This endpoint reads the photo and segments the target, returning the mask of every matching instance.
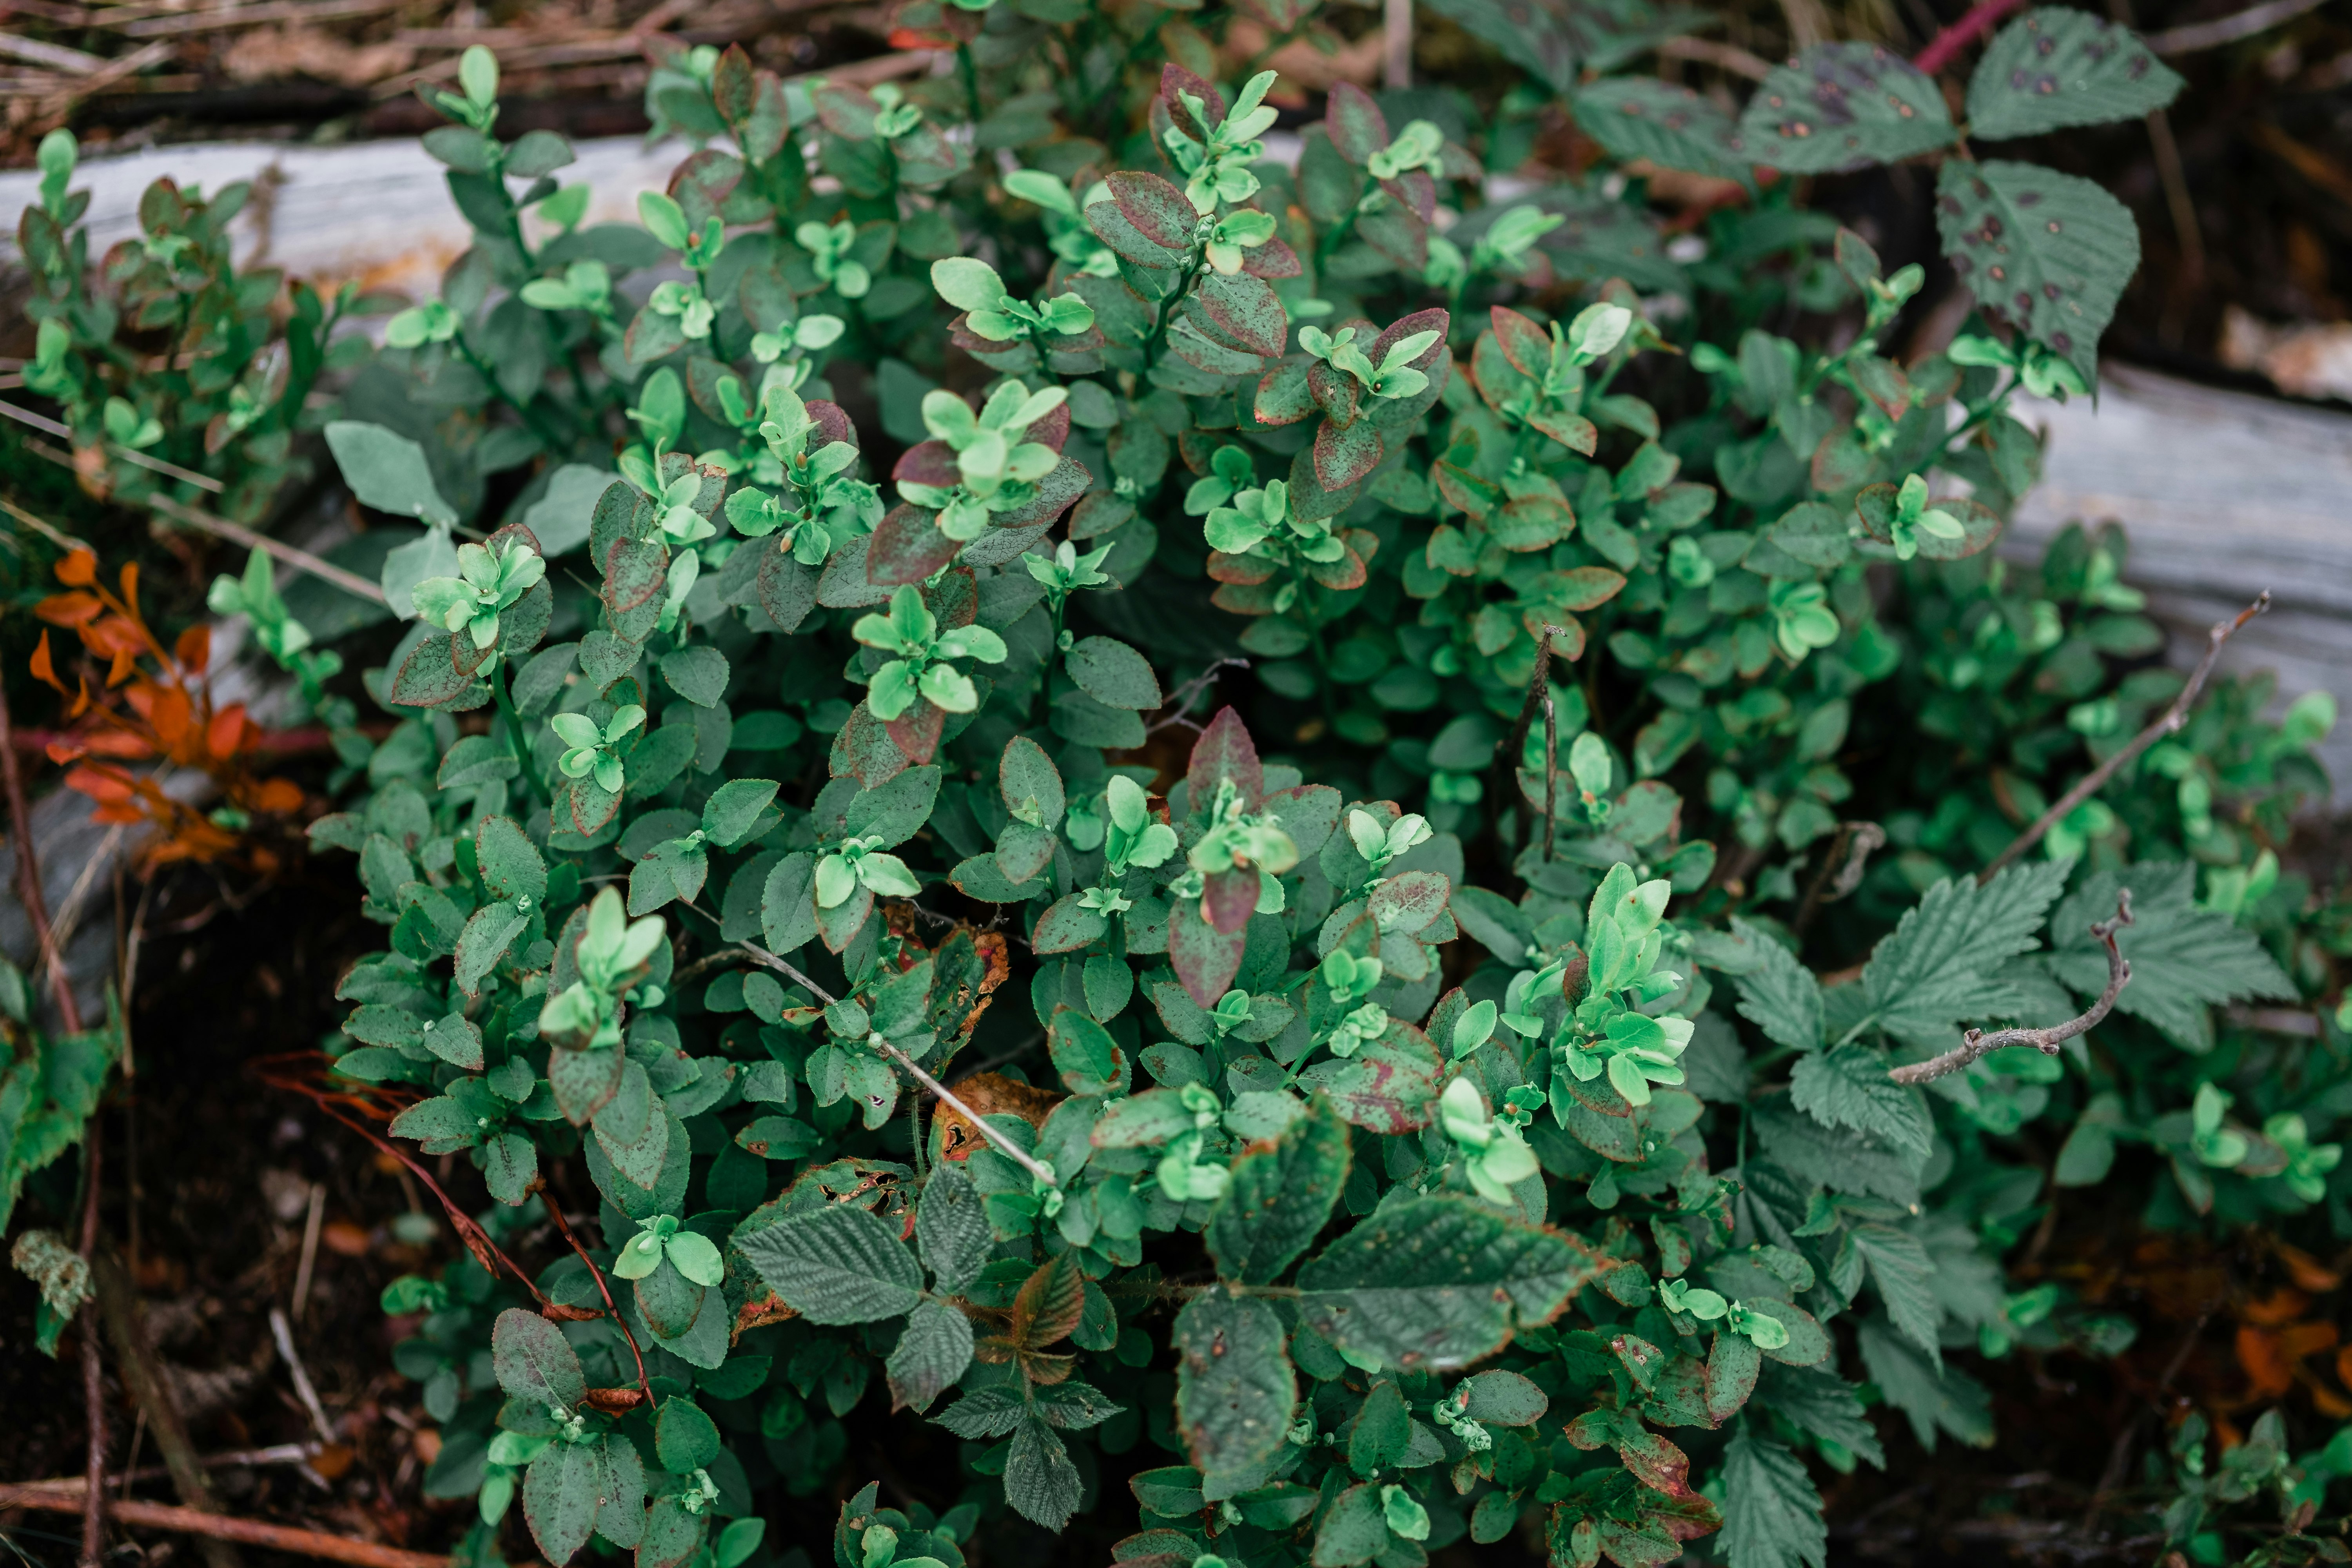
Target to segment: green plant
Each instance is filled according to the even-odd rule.
[[[1266,72],[1232,98],[1181,63],[1129,76],[1156,37],[1130,16],[1032,5],[910,11],[960,67],[898,93],[781,82],[737,50],[668,54],[647,89],[657,120],[709,139],[631,226],[580,226],[558,136],[495,140],[496,69],[476,51],[430,138],[478,241],[351,385],[326,437],[361,500],[426,526],[386,564],[385,594],[416,623],[368,689],[399,721],[316,844],[351,851],[388,948],[352,970],[337,1065],[429,1152],[468,1155],[498,1204],[469,1257],[386,1293],[420,1328],[397,1352],[445,1437],[427,1490],[479,1499],[478,1559],[519,1492],[539,1550],[561,1563],[597,1536],[655,1567],[747,1553],[755,1486],[825,1489],[872,1377],[962,1442],[975,1483],[940,1515],[844,1509],[841,1562],[949,1561],[1002,1508],[1058,1530],[1088,1502],[1094,1458],[1159,1447],[1187,1461],[1134,1474],[1139,1556],[1391,1563],[1540,1517],[1556,1562],[1663,1563],[1707,1535],[1738,1565],[1822,1562],[1826,1531],[1806,1463],[1885,1462],[1853,1367],[1925,1446],[1990,1440],[1990,1399],[1960,1355],[2119,1350],[2131,1327],[2057,1287],[2005,1289],[2003,1258],[2042,1211],[2047,1131],[2061,1186],[2105,1177],[2118,1142],[2161,1152],[2155,1223],[2318,1210],[2352,1229],[2331,1157],[2336,1034],[2293,1049],[2210,1020],[2213,1004],[2331,993],[2341,920],[2261,855],[2314,787],[2318,703],[2264,726],[2253,689],[2227,686],[2144,753],[2124,748],[2180,691],[2119,578],[2119,543],[2070,532],[2032,572],[1986,552],[2039,458],[2011,391],[2081,389],[2137,245],[2113,200],[2067,175],[1969,156],[1932,81],[1868,45],[1822,46],[1765,84],[1741,121],[1656,81],[1562,73],[1549,83],[1613,156],[1740,178],[1936,156],[1948,244],[1987,311],[1946,354],[1881,353],[1921,281],[1776,183],[1674,247],[1636,186],[1595,180],[1475,205],[1473,174],[1517,163],[1510,101],[1459,138],[1341,84],[1290,168],[1265,158]],[[1998,37],[1970,92],[1971,132],[1990,139],[2143,112],[2173,88],[2119,28],[2039,11]],[[597,1240],[527,1276],[502,1251],[549,1207],[538,1186],[598,1196]],[[1192,719],[1207,680],[1234,644],[1255,657],[1246,704]],[[991,1028],[1037,1097],[950,1077]],[[833,395],[872,365],[891,473]],[[2125,759],[2064,820],[2029,827],[2057,784]],[[2047,91],[2003,85],[2042,39],[2071,63]],[[1473,25],[1551,63],[1556,43],[1481,7]],[[503,520],[478,516],[488,477],[535,465]],[[972,144],[1025,164],[992,180]]]

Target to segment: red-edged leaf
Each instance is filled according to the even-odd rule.
[[[1548,574],[1542,589],[1546,601],[1572,611],[1588,611],[1615,596],[1626,584],[1626,577],[1614,571],[1594,565]]]
[[[1387,1136],[1406,1133],[1429,1124],[1435,1108],[1441,1058],[1428,1037],[1412,1026],[1395,1019],[1376,1040],[1364,1044],[1351,1058],[1328,1058],[1307,1069],[1298,1079],[1303,1091],[1326,1093],[1335,1110],[1350,1123]]]
[[[1425,331],[1433,331],[1439,335],[1423,353],[1409,363],[1414,368],[1428,373],[1447,352],[1446,335],[1450,328],[1450,314],[1443,308],[1433,308],[1407,314],[1383,331],[1365,353],[1377,367],[1390,348],[1405,338]]]
[[[951,488],[961,482],[961,476],[953,449],[944,440],[927,440],[910,447],[900,457],[893,470],[892,479],[944,489]]]
[[[828,82],[815,89],[813,98],[818,117],[824,129],[851,141],[871,140],[881,107],[869,91],[856,86]]]
[[[928,700],[919,699],[903,715],[885,725],[890,740],[909,763],[919,765],[929,763],[936,752],[946,713]]]
[[[1500,336],[1492,331],[1479,334],[1474,346],[1471,360],[1471,375],[1479,394],[1490,408],[1500,414],[1509,401],[1532,392],[1538,383],[1509,358]]]
[[[1180,93],[1188,93],[1199,100],[1213,121],[1221,122],[1228,110],[1224,99],[1213,84],[1173,62],[1164,63],[1160,95],[1174,125],[1196,142],[1206,142],[1210,132],[1181,100]]]
[[[1496,342],[1511,365],[1526,375],[1540,380],[1549,367],[1551,341],[1548,333],[1528,317],[1497,305],[1490,310],[1490,321]]]
[[[1272,279],[1303,276],[1303,266],[1295,250],[1286,243],[1279,239],[1270,239],[1263,245],[1244,253],[1243,271],[1250,276]]]
[[[1322,361],[1311,362],[1307,371],[1307,387],[1315,404],[1331,421],[1344,426],[1355,422],[1363,399],[1360,385],[1349,374],[1335,370]]]
[[[1433,176],[1424,169],[1408,170],[1398,178],[1381,182],[1381,190],[1411,210],[1424,223],[1433,222],[1436,202],[1436,192]]]
[[[862,702],[854,709],[847,722],[836,735],[829,757],[829,771],[832,777],[855,777],[865,789],[878,789],[908,767],[908,758],[879,720]],[[918,705],[929,710],[928,702]]]
[[[1246,811],[1255,811],[1264,795],[1263,769],[1252,738],[1237,712],[1231,706],[1222,708],[1198,739],[1190,755],[1187,774],[1191,812],[1196,819],[1204,819],[1213,804],[1221,780],[1231,779],[1240,790],[1242,808]]]
[[[1246,585],[1263,584],[1272,579],[1277,568],[1275,563],[1258,555],[1236,555],[1213,551],[1209,557],[1206,571],[1212,580],[1223,584]]]
[[[1309,390],[1310,367],[1320,362],[1290,362],[1276,365],[1259,381],[1253,409],[1260,425],[1277,426],[1296,423],[1316,410],[1317,404]]]
[[[1006,512],[996,514],[992,521],[997,530],[1027,528],[1051,522],[1089,491],[1094,482],[1090,471],[1075,458],[1065,455],[1058,465],[1038,482],[1038,494],[1031,501]]]
[[[854,423],[840,405],[829,400],[816,399],[804,403],[805,412],[815,426],[808,439],[808,449],[813,451],[834,442],[847,442],[856,447],[858,439]]]
[[[1057,454],[1063,451],[1072,426],[1069,406],[1066,399],[1047,415],[1029,426],[1024,439],[1047,447]],[[1077,339],[1062,338],[1056,345],[1067,352],[1080,346]]]
[[[894,509],[876,529],[866,557],[867,581],[879,587],[922,584],[953,559],[961,545],[938,530],[935,512],[904,504]]]
[[[1327,102],[1326,126],[1334,146],[1349,163],[1360,167],[1390,144],[1391,137],[1383,114],[1372,98],[1360,88],[1342,80],[1331,87]]]
[[[1178,900],[1170,918],[1170,958],[1177,976],[1193,1000],[1203,1007],[1213,1007],[1225,994],[1238,972],[1247,944],[1244,931],[1218,932],[1202,919],[1197,900]]]
[[[1109,174],[1107,183],[1118,210],[1140,235],[1153,243],[1171,251],[1189,252],[1199,216],[1183,192],[1160,176],[1144,172],[1123,171]]]
[[[1237,933],[1243,931],[1255,909],[1260,894],[1260,878],[1255,868],[1223,870],[1205,878],[1201,909],[1211,926],[1222,933]]]
[[[759,563],[756,588],[759,604],[786,634],[796,630],[816,603],[816,593],[821,575],[817,569],[801,563],[793,556],[772,542],[747,546],[766,551]]]
[[[1313,450],[1317,476],[1328,489],[1339,490],[1355,483],[1376,468],[1382,456],[1382,439],[1370,420],[1360,420],[1343,427],[1328,419],[1319,426]]]
[[[1267,282],[1244,273],[1231,276],[1211,272],[1199,282],[1193,298],[1208,324],[1233,344],[1263,355],[1278,356],[1283,353],[1288,321],[1281,303]]]
[[[1589,458],[1597,448],[1598,430],[1593,422],[1580,416],[1563,413],[1550,408],[1539,407],[1526,416],[1529,425],[1572,450]]]

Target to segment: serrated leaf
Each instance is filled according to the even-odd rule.
[[[1990,1447],[1996,1436],[1987,1390],[1956,1366],[1938,1367],[1881,1319],[1874,1317],[1862,1321],[1858,1340],[1865,1368],[1887,1403],[1905,1413],[1921,1447],[1933,1454],[1940,1430],[1977,1447]]]
[[[1055,1532],[1064,1529],[1076,1510],[1083,1492],[1082,1479],[1059,1436],[1037,1413],[1025,1414],[1014,1430],[1003,1477],[1007,1502],[1024,1517]]]
[[[971,1363],[974,1334],[970,1320],[951,1306],[927,1299],[914,1309],[885,1367],[892,1396],[892,1408],[909,1407],[921,1412],[961,1376]]]
[[[1882,1470],[1886,1461],[1874,1427],[1869,1423],[1856,1389],[1828,1370],[1769,1362],[1763,1366],[1754,1397],[1758,1405],[1785,1418],[1804,1432],[1839,1445]]]
[[[924,1263],[931,1269],[937,1289],[950,1294],[961,1292],[976,1278],[992,1252],[994,1242],[981,1196],[959,1164],[944,1162],[935,1168],[918,1204],[915,1237]]]
[[[1919,1201],[1917,1176],[1912,1161],[1871,1136],[1848,1129],[1828,1127],[1798,1110],[1788,1096],[1771,1093],[1755,1102],[1749,1115],[1764,1157],[1806,1181],[1839,1191],[1882,1196],[1906,1205]]]
[[[1941,1050],[1955,1043],[1948,1033],[1959,1020],[1997,1013],[2000,989],[1986,978],[2010,959],[2034,947],[2044,913],[2063,890],[2072,861],[2029,862],[2008,868],[1980,888],[1970,879],[1938,881],[1874,949],[1861,978],[1864,995],[1883,1027],[1901,1038]]]
[[[1870,1279],[1895,1327],[1940,1367],[1941,1359],[1937,1328],[1942,1313],[1928,1281],[1936,1267],[1916,1237],[1888,1226],[1867,1223],[1850,1231],[1847,1243],[1868,1266]]]
[[[1802,51],[1794,61],[1773,70],[1759,86],[1742,116],[1740,132],[1751,159],[1790,173],[1822,173],[1895,162],[1951,144],[1956,133],[1939,90],[1933,79],[1883,46],[1862,42],[1818,44]]]
[[[915,1258],[887,1223],[865,1210],[836,1204],[759,1231],[735,1243],[778,1296],[814,1324],[847,1324],[885,1319],[909,1312],[921,1298],[922,1276]]]
[[[1306,1115],[1297,1118],[1272,1142],[1253,1145],[1231,1163],[1228,1187],[1213,1210],[1202,1237],[1222,1278],[1247,1284],[1270,1284],[1309,1247],[1328,1220],[1350,1170],[1351,1155],[1349,1129],[1325,1097],[1318,1096]]]
[[[1267,1463],[1281,1450],[1298,1395],[1281,1321],[1266,1303],[1217,1290],[1192,1299],[1177,1316],[1173,1339],[1178,1352],[1177,1421],[1195,1467],[1202,1472],[1203,1498],[1213,1502],[1264,1483]]]
[[[1801,1461],[1783,1445],[1756,1436],[1744,1421],[1726,1449],[1721,1551],[1730,1568],[1825,1568],[1827,1531],[1821,1499]]]
[[[2086,11],[2053,7],[2033,10],[2010,23],[1990,43],[1971,78],[1967,103],[1970,134],[1980,141],[2038,135],[2059,128],[2137,119],[2169,104],[2184,84],[2180,77],[2157,59],[2145,42],[2126,27]]]
[[[1776,1044],[1798,1051],[1814,1051],[1822,1044],[1822,1005],[1819,983],[1792,953],[1765,931],[1735,918],[1732,930],[1756,955],[1756,967],[1736,977],[1739,1013],[1755,1024]]]
[[[2198,908],[2194,902],[2196,868],[2190,864],[2158,862],[2095,873],[2058,908],[2050,923],[2054,948],[2049,964],[2059,979],[2084,998],[2102,992],[2109,973],[2104,948],[2088,933],[2091,923],[2113,919],[2119,889],[2132,889],[2134,923],[2117,931],[2118,949],[2132,964],[2132,978],[2116,998],[2117,1010],[2146,1019],[2185,1049],[2200,1054],[2213,1047],[2210,1006],[2234,1001],[2294,998],[2294,985],[2256,936],[2221,912]]]
[[[1577,125],[1622,160],[1646,159],[1663,167],[1751,182],[1750,161],[1744,156],[1746,143],[1735,121],[1710,100],[1690,89],[1641,75],[1604,78],[1575,91],[1573,104]]]
[[[2129,209],[2096,184],[2034,164],[1994,160],[1973,163],[1956,159],[1946,163],[1937,181],[1937,223],[1945,252],[1980,303],[2072,362],[2088,384],[2096,376],[2096,345],[2141,258],[2139,237]]]
[[[1856,1043],[1803,1056],[1793,1068],[1790,1083],[1792,1099],[1798,1108],[1825,1125],[1850,1128],[1874,1136],[1909,1160],[1915,1170],[1924,1167],[1932,1149],[1935,1124],[1918,1089],[1893,1081],[1888,1076],[1889,1064],[1882,1052]]]
[[[1592,1258],[1581,1245],[1557,1232],[1510,1218],[1466,1195],[1435,1194],[1391,1203],[1299,1270],[1301,1318],[1335,1345],[1404,1370],[1440,1370],[1464,1364],[1503,1346],[1520,1324],[1548,1322],[1576,1288],[1597,1272]]]

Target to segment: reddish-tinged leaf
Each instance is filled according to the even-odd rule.
[[[1490,309],[1490,321],[1496,342],[1511,365],[1531,378],[1540,380],[1549,368],[1552,343],[1549,334],[1529,318],[1505,307],[1496,306]]]
[[[1433,176],[1425,169],[1412,169],[1395,179],[1381,182],[1381,188],[1392,198],[1410,209],[1425,224],[1433,221],[1436,204],[1436,192]]]
[[[880,587],[922,584],[952,560],[961,546],[939,531],[935,512],[903,504],[896,508],[877,527],[866,554],[867,581]]]
[[[1270,239],[1262,246],[1245,252],[1242,269],[1248,275],[1267,279],[1284,279],[1303,276],[1303,266],[1296,251],[1286,243],[1279,239]]]
[[[1579,415],[1568,414],[1555,409],[1540,407],[1527,416],[1528,424],[1558,442],[1580,455],[1591,456],[1597,447],[1598,431],[1593,422]]]
[[[1362,396],[1360,385],[1352,375],[1333,369],[1323,362],[1315,361],[1307,368],[1307,385],[1315,404],[1334,422],[1343,426],[1355,422],[1360,408]]]
[[[1342,489],[1369,475],[1381,460],[1383,449],[1381,437],[1370,420],[1359,420],[1343,427],[1327,418],[1318,427],[1314,448],[1314,460],[1318,477],[1328,489]]]
[[[1221,709],[1196,742],[1190,756],[1187,773],[1191,813],[1196,820],[1205,820],[1216,798],[1220,781],[1229,779],[1239,788],[1243,810],[1255,811],[1264,795],[1263,770],[1254,742],[1237,712],[1229,706]]]
[[[1094,481],[1090,471],[1075,458],[1065,455],[1057,466],[1039,481],[1036,498],[1011,510],[996,514],[992,521],[996,530],[1016,530],[1052,522],[1092,489]]]
[[[1288,321],[1281,303],[1267,282],[1246,274],[1225,275],[1211,272],[1198,282],[1193,299],[1208,326],[1234,345],[1263,355],[1278,356],[1283,353]]]
[[[1344,80],[1334,84],[1328,96],[1326,125],[1333,145],[1348,162],[1360,167],[1367,164],[1372,156],[1385,149],[1391,139],[1383,114],[1370,96],[1360,88]]]
[[[1043,1350],[1069,1335],[1078,1325],[1083,1315],[1085,1278],[1078,1268],[1075,1252],[1066,1250],[1032,1274],[1017,1292],[1012,1310],[1012,1338],[1024,1350]]]
[[[920,765],[930,762],[937,750],[945,717],[945,712],[926,700],[918,700],[898,718],[884,725],[891,741],[910,763]]]
[[[808,449],[814,451],[834,442],[847,442],[855,446],[858,442],[854,424],[841,405],[829,400],[816,399],[806,402],[803,408],[814,426],[808,438]]]
[[[1337,591],[1349,591],[1362,587],[1368,579],[1367,559],[1351,541],[1349,547],[1339,561],[1307,563],[1307,574],[1322,586]]]
[[[961,482],[961,477],[952,447],[944,440],[926,440],[908,448],[893,468],[893,480],[911,482],[940,489],[951,488]]]
[[[1178,977],[1192,999],[1202,1007],[1213,1007],[1231,986],[1247,946],[1244,931],[1224,933],[1215,931],[1202,918],[1197,900],[1177,900],[1170,919],[1170,959]]]
[[[1253,585],[1268,582],[1277,570],[1275,563],[1256,555],[1236,555],[1213,551],[1208,558],[1207,574],[1213,581],[1227,584]]]
[[[1276,613],[1275,599],[1280,589],[1269,580],[1252,584],[1225,583],[1212,595],[1212,604],[1229,613],[1247,616],[1262,616]]]
[[[1201,900],[1202,910],[1209,924],[1218,931],[1230,934],[1244,931],[1260,897],[1260,876],[1255,868],[1222,870],[1206,878]]]
[[[829,759],[829,771],[832,777],[855,777],[865,789],[877,789],[906,769],[909,760],[880,721],[862,701],[852,710],[850,718],[835,738]],[[930,709],[929,702],[919,702],[917,709]]]
[[[1308,365],[1288,361],[1267,372],[1258,384],[1254,405],[1255,416],[1262,425],[1279,426],[1295,423],[1316,411],[1317,404],[1309,390],[1310,366],[1320,362],[1309,362]]]
[[[819,120],[826,130],[852,141],[871,140],[875,132],[875,123],[881,108],[871,93],[858,87],[828,82],[817,88],[812,95]]]
[[[1446,336],[1450,329],[1450,315],[1444,309],[1433,308],[1407,314],[1381,332],[1366,353],[1375,365],[1380,364],[1390,348],[1405,338],[1424,331],[1435,331],[1439,336],[1423,353],[1409,363],[1414,368],[1428,372],[1447,353]]]
[[[1160,176],[1144,172],[1121,171],[1109,175],[1107,181],[1113,201],[1120,213],[1143,237],[1171,251],[1189,252],[1199,216],[1183,192]]]
[[[1502,498],[1499,488],[1468,471],[1442,460],[1432,467],[1442,496],[1448,504],[1473,518],[1482,520],[1490,515]]]
[[[1435,1047],[1421,1030],[1402,1021],[1392,1020],[1387,1031],[1347,1058],[1328,1058],[1306,1069],[1299,1078],[1301,1090],[1325,1092],[1339,1113],[1350,1123],[1381,1134],[1402,1134],[1427,1125],[1434,1113],[1441,1062]]]
[[[1066,400],[1048,414],[1030,426],[1024,440],[1044,445],[1058,454],[1064,450],[1071,426],[1069,405]],[[1058,341],[1059,346],[1066,350],[1080,347],[1079,339],[1063,338]]]
[[[821,574],[817,569],[803,564],[771,541],[745,546],[767,552],[760,560],[755,589],[761,606],[786,634],[796,630],[814,605]]]
[[[1174,125],[1196,142],[1206,142],[1210,132],[1182,101],[1179,94],[1189,94],[1200,101],[1213,122],[1221,122],[1227,112],[1227,104],[1215,86],[1174,62],[1164,63],[1160,95]]]
[[[1616,595],[1627,584],[1623,575],[1608,568],[1589,566],[1547,574],[1541,590],[1547,602],[1574,612],[1590,611]]]

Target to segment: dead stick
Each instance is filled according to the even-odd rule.
[[[592,1275],[614,1323],[620,1328],[635,1359],[640,1384],[650,1406],[655,1402],[640,1349],[626,1321],[619,1311],[603,1272],[593,1261],[561,1213],[560,1204],[554,1200],[542,1179],[535,1184],[541,1193],[542,1204],[557,1228]]]
[[[2210,628],[2207,651],[2175,700],[2161,715],[2135,736],[2133,740],[2066,792],[1979,874],[1979,887],[2040,841],[2049,829],[2100,789],[2117,770],[2139,755],[2158,738],[2179,731],[2186,723],[2189,711],[2215,665],[2223,646],[2237,630],[2270,607],[2271,595],[2265,589],[2254,602],[2231,620],[2218,623]]]
[[[209,1479],[180,1414],[171,1390],[152,1355],[136,1315],[132,1284],[111,1254],[101,1253],[91,1259],[98,1309],[115,1348],[118,1370],[145,1417],[186,1512],[197,1517],[212,1516],[217,1508]],[[206,1540],[205,1553],[209,1568],[239,1568],[241,1559],[226,1538]],[[128,1520],[127,1508],[139,1505],[117,1504],[117,1517]]]
[[[156,510],[177,521],[250,549],[260,549],[275,558],[308,573],[354,595],[378,603],[388,602],[382,586],[312,553],[166,497],[149,497],[149,504]]]
[[[919,1083],[963,1117],[998,1151],[1049,1185],[1059,1185],[1053,1171],[1022,1150],[896,1046],[884,1038],[878,1045],[879,1050],[905,1068]],[[740,944],[743,952],[758,962],[780,972],[830,1006],[838,1000],[781,956],[749,942]]]
[[[113,1512],[122,1523],[194,1534],[220,1543],[236,1542],[294,1554],[355,1564],[362,1568],[449,1568],[451,1558],[384,1546],[354,1539],[150,1502],[128,1501],[116,1504]],[[0,1509],[25,1508],[72,1512],[81,1508],[81,1499],[70,1492],[0,1486]]]
[[[13,725],[4,689],[0,689],[0,779],[4,779],[20,891],[49,979],[52,994],[62,1025],[68,1033],[80,1034],[84,1024],[61,956],[57,951],[41,879],[37,856],[30,830],[30,816],[13,737]]]
[[[1993,1050],[2025,1045],[2048,1056],[2056,1057],[2062,1044],[2096,1026],[2106,1016],[2131,975],[2130,963],[2120,954],[2115,931],[2134,923],[2130,907],[2130,892],[2127,888],[2118,891],[2116,914],[2112,921],[2094,923],[2089,931],[2106,948],[2110,974],[2102,994],[2084,1015],[2049,1027],[2007,1029],[1988,1034],[1973,1028],[1966,1032],[1962,1045],[1930,1060],[1892,1069],[1888,1077],[1897,1083],[1916,1086],[1960,1070]]]

